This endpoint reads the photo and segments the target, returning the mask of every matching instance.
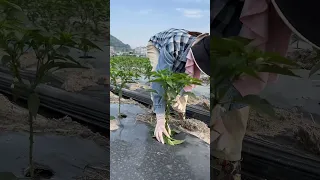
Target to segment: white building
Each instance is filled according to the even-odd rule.
[[[110,46],[110,57],[114,56],[116,54],[115,50],[113,46]]]
[[[148,48],[144,47],[140,46],[142,47],[138,47],[134,49],[134,53],[138,55],[145,56],[147,55],[147,49]]]

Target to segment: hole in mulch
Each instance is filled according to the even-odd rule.
[[[55,174],[53,170],[46,166],[42,165],[35,164],[34,170],[34,174],[35,178],[46,179],[51,179],[54,175]],[[29,177],[31,176],[30,171],[30,167],[29,167],[25,169],[25,177]]]
[[[127,115],[122,113],[120,113],[118,117],[121,118],[127,118]]]
[[[78,58],[85,59],[95,59],[95,57],[91,56],[81,56]]]

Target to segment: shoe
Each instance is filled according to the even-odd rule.
[[[241,161],[232,161],[222,160],[217,158],[213,158],[213,171],[210,172],[214,173],[210,176],[214,178],[210,178],[212,179],[217,180],[241,180]]]

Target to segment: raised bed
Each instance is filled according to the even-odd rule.
[[[42,106],[60,113],[62,113],[74,118],[82,121],[105,129],[109,129],[109,101],[103,102],[99,101],[88,96],[83,95],[78,93],[71,93],[51,86],[45,85],[40,85],[36,90],[39,94]],[[10,87],[13,80],[11,75],[2,73],[0,73],[0,92],[7,94],[12,95],[12,90]],[[27,94],[21,94],[20,98],[26,100],[27,98]]]

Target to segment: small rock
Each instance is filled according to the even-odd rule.
[[[116,120],[111,120],[110,123],[110,131],[113,131],[118,129],[119,128],[118,123],[118,121]]]

